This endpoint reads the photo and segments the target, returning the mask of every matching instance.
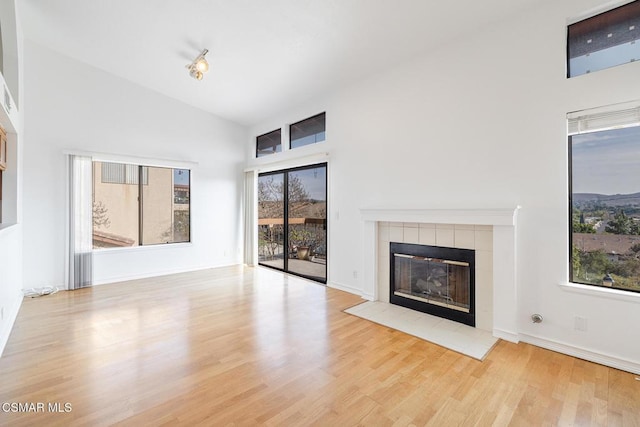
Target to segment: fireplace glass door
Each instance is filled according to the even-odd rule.
[[[470,311],[469,272],[469,263],[408,255],[400,254],[394,254],[395,260],[395,295],[426,302],[432,304],[441,306],[467,313]]]
[[[398,305],[455,321],[471,326],[475,326],[475,250],[424,245],[390,242],[390,303]]]

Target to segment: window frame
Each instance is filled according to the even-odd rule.
[[[255,151],[255,157],[258,158],[267,157],[274,154],[281,153],[283,149],[282,138],[282,128],[278,128],[260,135],[256,136]],[[273,148],[277,148],[273,152],[260,154],[259,143],[259,139],[266,136],[279,132],[280,136],[280,143]],[[278,146],[280,147],[280,151],[276,151]]]
[[[301,148],[306,146],[318,144],[326,141],[326,111],[319,113],[314,115],[298,121],[289,125],[288,129],[289,133],[288,137],[289,141],[288,145],[290,150]],[[325,125],[324,127],[325,139],[308,144],[298,147],[292,147],[292,127],[296,126],[303,122],[314,119],[319,117],[324,116]]]
[[[574,280],[573,261],[573,145],[573,137],[577,135],[590,134],[627,128],[640,128],[640,100],[604,106],[573,112],[567,114],[567,150],[568,172],[568,217],[568,256],[567,260],[568,272],[568,281],[570,286],[590,288],[597,291],[618,293],[622,295],[633,295],[640,296],[640,290],[617,287],[611,287],[600,284],[585,283]]]
[[[610,4],[604,8],[598,10],[593,13],[587,14],[567,23],[566,30],[566,50],[565,54],[566,74],[567,79],[578,77],[595,72],[601,71],[627,64],[631,62],[635,62],[638,60],[634,60],[618,63],[610,64],[598,69],[580,74],[572,75],[571,72],[571,54],[570,43],[571,27],[586,23],[586,21],[598,19],[608,14],[615,15],[617,11],[627,7],[640,7],[640,0],[634,0],[632,1],[623,1],[613,5]],[[597,28],[601,30],[609,28],[605,26],[598,26]],[[621,46],[625,43],[611,46],[612,47]],[[640,31],[640,25],[636,30]],[[632,4],[636,4],[636,6],[631,6]]]
[[[170,245],[189,244],[192,242],[191,223],[191,200],[192,168],[188,166],[154,165],[131,161],[92,158],[92,196],[92,204],[95,199],[95,190],[96,178],[93,173],[96,163],[100,163],[101,171],[104,171],[103,167],[104,163],[123,164],[126,171],[128,166],[137,168],[137,178],[135,183],[126,182],[126,172],[125,175],[125,182],[118,183],[111,181],[106,182],[101,178],[101,184],[108,185],[130,185],[138,187],[137,204],[137,244],[132,246],[112,247],[92,247],[92,251],[129,250],[148,247],[160,247]],[[188,240],[178,241],[151,243],[144,243],[144,187],[149,186],[149,168],[158,168],[169,169],[173,175],[178,170],[186,170],[189,172],[188,181],[189,196],[188,197]],[[175,183],[172,191],[171,202],[175,205]],[[174,215],[175,211],[171,213]]]
[[[261,266],[308,279],[324,285],[328,283],[329,238],[329,226],[330,222],[329,213],[329,189],[328,185],[329,175],[329,166],[328,162],[322,162],[318,163],[313,163],[287,168],[273,170],[257,173],[256,180],[266,176],[283,175],[283,197],[282,201],[283,215],[283,246],[287,247],[291,239],[290,232],[289,213],[290,205],[289,201],[290,197],[289,188],[289,174],[295,172],[317,168],[324,168],[325,172],[324,189],[325,193],[326,213],[324,220],[326,255],[326,261],[324,271],[324,277],[306,275],[298,271],[293,270],[289,268],[289,256],[285,253],[282,268],[264,263],[257,259],[257,264]],[[259,203],[258,194],[256,194],[256,204]],[[256,231],[259,227],[256,221]],[[256,241],[256,247],[260,243]],[[259,221],[259,212],[257,218]]]

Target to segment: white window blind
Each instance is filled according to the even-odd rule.
[[[627,127],[640,126],[640,101],[635,101],[627,103],[574,112],[567,114],[568,124],[568,135],[574,135]]]
[[[101,165],[102,182],[105,183],[128,184],[137,185],[139,180],[139,166],[134,164],[112,163],[102,162]],[[148,185],[148,167],[143,167],[142,171],[143,181],[143,185]]]

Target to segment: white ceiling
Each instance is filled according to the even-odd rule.
[[[278,112],[304,102],[325,92],[412,58],[417,54],[471,34],[502,19],[525,11],[542,0],[460,0],[456,1],[412,0],[110,0],[19,0],[19,12],[22,18],[25,37],[84,62],[199,108],[244,125],[254,124]],[[208,48],[211,69],[202,82],[190,78],[185,67],[204,48]]]

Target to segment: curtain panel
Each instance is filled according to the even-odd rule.
[[[69,226],[68,245],[69,249],[68,258],[68,281],[67,286],[69,290],[84,288],[92,285],[92,252],[93,240],[92,207],[92,158],[83,156],[69,155]]]

